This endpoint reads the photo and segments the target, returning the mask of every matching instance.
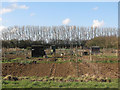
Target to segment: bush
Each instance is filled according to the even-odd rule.
[[[107,36],[105,37],[101,36],[103,37],[96,37],[92,39],[87,41],[85,45],[88,47],[95,46],[100,46],[100,48],[117,48],[118,42],[118,38],[114,36],[109,36],[111,37]]]

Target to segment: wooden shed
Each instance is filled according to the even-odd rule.
[[[45,55],[44,46],[42,45],[32,45],[32,57],[43,57]]]
[[[99,54],[100,52],[100,47],[98,46],[92,46],[91,49],[91,53],[94,54]]]

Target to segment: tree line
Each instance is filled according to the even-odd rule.
[[[33,45],[43,45],[49,47],[52,45],[56,45],[56,47],[61,47],[59,48],[65,47],[63,48],[67,47],[65,48],[71,48],[71,45],[73,45],[73,47],[77,47],[76,46],[78,47],[83,46],[81,47],[86,47],[90,48],[92,46],[100,46],[100,48],[118,48],[118,38],[114,36],[110,36],[112,37],[96,37],[93,39],[89,40],[85,40],[81,41],[81,44],[77,43],[76,45],[74,42],[70,42],[74,44],[65,44],[63,43],[66,41],[61,41],[61,43],[59,44],[54,44],[54,43],[52,40],[50,43],[46,43],[43,41],[38,41],[24,40],[14,40],[16,39],[12,40],[3,40],[2,43],[2,47],[7,48],[17,48],[15,47],[22,48],[27,48],[32,46]],[[44,42],[44,44],[41,43]]]
[[[84,46],[89,47],[95,45],[101,46],[103,49],[104,47],[107,48],[116,47],[113,43],[114,40],[117,40],[118,32],[117,28],[96,28],[88,27],[70,26],[53,26],[49,27],[45,26],[12,26],[14,27],[9,27],[3,30],[2,33],[2,46],[5,47],[17,47],[24,48],[29,47],[34,44],[51,45],[62,45],[67,46],[69,47],[70,45],[75,46]],[[109,41],[112,39],[114,39],[113,41]],[[108,42],[110,43],[107,43]]]

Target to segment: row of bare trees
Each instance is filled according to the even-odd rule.
[[[116,28],[98,28],[86,27],[70,26],[53,26],[49,27],[45,26],[12,26],[14,27],[9,27],[3,30],[2,33],[2,40],[12,40],[14,39],[19,40],[23,40],[40,41],[45,41],[47,43],[52,42],[57,43],[61,43],[59,42],[64,40],[64,43],[69,43],[67,44],[71,43],[71,41],[79,43],[83,40],[89,40],[95,37],[106,36],[116,36],[117,38],[118,34],[117,36],[118,32],[118,29]]]

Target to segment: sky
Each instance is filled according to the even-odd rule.
[[[2,4],[2,8],[0,8],[0,23],[2,23],[2,28],[6,27],[7,26],[16,26],[14,25],[21,26],[33,25],[36,26],[51,26],[70,25],[74,25],[78,26],[91,27],[91,26],[96,27],[117,27],[118,25],[118,3],[116,2],[15,2],[3,2]]]

